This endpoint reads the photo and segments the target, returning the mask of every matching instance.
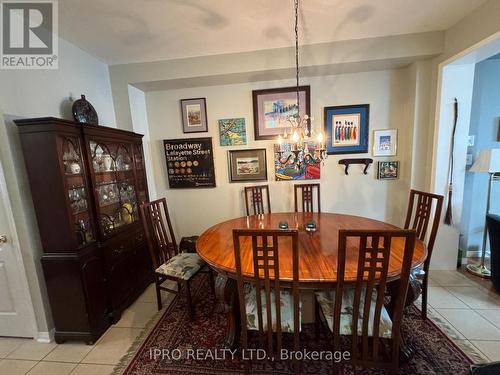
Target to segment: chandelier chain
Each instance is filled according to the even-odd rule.
[[[296,82],[296,86],[297,108],[298,114],[300,117],[300,106],[299,85],[299,54],[298,45],[299,41],[298,28],[298,16],[299,0],[294,0],[295,8],[295,48]]]

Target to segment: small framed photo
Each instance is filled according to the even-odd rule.
[[[381,180],[389,180],[398,179],[399,177],[399,170],[400,162],[398,161],[379,161],[378,164],[377,178]]]
[[[277,138],[278,135],[282,135],[286,132],[291,133],[291,124],[289,120],[290,116],[295,116],[300,109],[299,115],[302,119],[306,114],[310,114],[310,86],[299,86],[299,106],[297,102],[297,87],[292,87],[258,90],[253,90],[253,101],[254,123],[255,140],[268,140]]]
[[[369,104],[362,104],[358,105],[353,105],[326,107],[324,109],[324,130],[326,134],[326,146],[327,154],[343,154],[364,153],[368,152]]]
[[[373,156],[395,156],[397,152],[397,129],[391,129],[387,130],[374,130]]]
[[[267,181],[267,172],[266,149],[249,149],[247,150],[232,150],[228,152],[229,168],[230,182],[264,181]]]
[[[181,99],[181,107],[183,130],[184,133],[191,133],[206,132],[208,131],[207,118],[206,106],[206,102],[205,98],[196,98],[192,99]]]
[[[230,119],[222,119],[218,121],[219,126],[220,144],[222,146],[230,146],[247,145],[247,140],[246,131],[245,118],[232,118]]]

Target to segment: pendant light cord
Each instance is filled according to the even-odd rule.
[[[295,52],[296,74],[296,86],[297,108],[298,114],[300,117],[300,109],[299,88],[299,58],[298,43],[299,39],[298,34],[298,16],[299,0],[294,0],[295,8]]]

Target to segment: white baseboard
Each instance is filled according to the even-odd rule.
[[[54,341],[54,335],[55,329],[51,329],[53,330],[46,332],[48,331],[37,332],[37,336],[36,336],[35,340],[40,343],[49,343],[53,341]]]

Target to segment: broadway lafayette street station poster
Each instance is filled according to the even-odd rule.
[[[212,137],[206,138],[192,138],[186,139],[164,140],[164,147],[166,158],[168,177],[170,188],[193,188],[216,187],[215,180],[212,141]]]

